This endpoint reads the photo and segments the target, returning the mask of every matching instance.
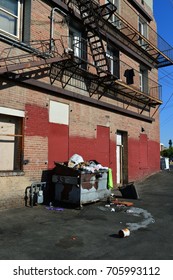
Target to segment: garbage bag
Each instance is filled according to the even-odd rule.
[[[81,158],[83,157],[77,154],[75,154],[69,159],[68,166],[69,167],[74,167],[79,164],[84,162],[83,158]]]

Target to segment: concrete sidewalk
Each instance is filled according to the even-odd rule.
[[[106,207],[107,201],[102,201],[84,206],[82,210],[64,208],[57,211],[49,210],[44,206],[36,206],[32,208],[27,207],[20,209],[0,211],[0,259],[3,260],[54,260],[70,260],[95,259],[99,260],[103,259],[131,260],[158,259],[162,260],[169,259],[173,259],[173,248],[172,244],[173,236],[173,225],[172,221],[173,209],[173,171],[163,171],[148,178],[144,181],[135,185],[140,198],[137,200],[130,200],[118,198],[120,200],[133,202],[133,207],[117,206],[112,204],[111,207]],[[119,230],[128,227],[131,233],[129,237],[121,238],[118,235]],[[115,193],[121,196],[120,192]]]

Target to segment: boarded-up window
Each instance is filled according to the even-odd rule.
[[[23,139],[22,128],[22,118],[14,116],[12,116],[4,115],[0,114],[0,171],[18,171],[22,169],[22,143]]]
[[[67,104],[62,103],[54,101],[50,101],[49,114],[49,122],[52,123],[63,124],[68,125],[69,123],[69,105]]]

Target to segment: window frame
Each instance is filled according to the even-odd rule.
[[[147,23],[143,18],[139,16],[138,19],[138,30],[141,35],[147,39],[148,37],[148,27]],[[147,43],[145,47],[145,42],[140,36],[138,41],[140,46],[145,49],[148,44]]]
[[[75,58],[80,60],[83,61],[81,65],[79,67],[86,69],[87,67],[88,54],[87,51],[87,39],[85,32],[76,28],[76,27],[75,23],[74,25],[70,25],[69,30],[69,35],[68,46],[70,53],[72,49]]]
[[[73,50],[74,51],[74,55],[80,58],[82,57],[82,33],[79,31],[73,28],[69,28],[69,48]]]
[[[9,36],[11,36],[15,38],[19,39],[20,33],[19,35],[20,31],[19,33],[20,27],[20,21],[21,19],[20,14],[21,2],[20,0],[16,0],[17,10],[17,15],[13,14],[7,10],[3,8],[0,5],[0,11],[1,11],[7,15],[13,17],[16,21],[16,25],[15,32],[16,34],[11,33],[1,28],[0,27],[0,32],[2,32],[8,35]]]
[[[24,130],[23,126],[24,122],[24,116],[23,111],[18,114],[8,114],[8,112],[2,112],[5,110],[0,110],[0,121],[2,124],[7,124],[7,128],[9,123],[10,124],[14,124],[14,134],[2,133],[0,133],[0,146],[1,144],[2,143],[13,144],[14,146],[11,150],[10,154],[12,162],[11,163],[13,167],[14,168],[7,169],[5,165],[4,164],[4,168],[0,169],[0,173],[9,172],[23,172],[23,152],[24,134]],[[5,108],[6,111],[11,111],[11,109]],[[1,148],[3,149],[3,145]],[[2,165],[0,166],[3,166],[3,162]],[[14,110],[17,111],[19,110]],[[19,114],[21,113],[22,115]]]
[[[116,15],[112,15],[109,20],[110,23],[117,28],[120,28],[120,22],[117,18]],[[120,1],[118,0],[106,0],[105,2],[106,4],[110,2],[111,3],[115,6],[117,7],[117,8],[116,12],[119,13],[120,7]]]
[[[140,68],[139,77],[139,85],[140,91],[145,93],[148,94],[148,88],[149,90],[148,83],[148,70],[141,66]]]
[[[118,79],[120,76],[120,64],[119,55],[119,51],[116,50],[107,46],[106,56],[108,61],[109,66],[109,70],[111,74],[116,76]]]
[[[114,62],[113,58],[114,60],[113,52],[109,49],[107,49],[106,56],[108,60],[109,68],[109,69],[112,75],[113,73],[114,75]]]

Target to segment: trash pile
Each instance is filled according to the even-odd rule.
[[[92,173],[103,170],[107,170],[110,168],[106,167],[103,167],[100,163],[95,160],[84,161],[83,157],[77,154],[75,154],[69,159],[68,163],[68,167],[73,168],[78,170],[82,170],[87,171]]]
[[[105,204],[104,208],[103,206],[99,206],[98,208],[103,211],[105,211],[109,210],[111,212],[127,212],[127,208],[133,206],[133,202],[119,200],[117,199],[109,200],[108,198],[107,204]]]

